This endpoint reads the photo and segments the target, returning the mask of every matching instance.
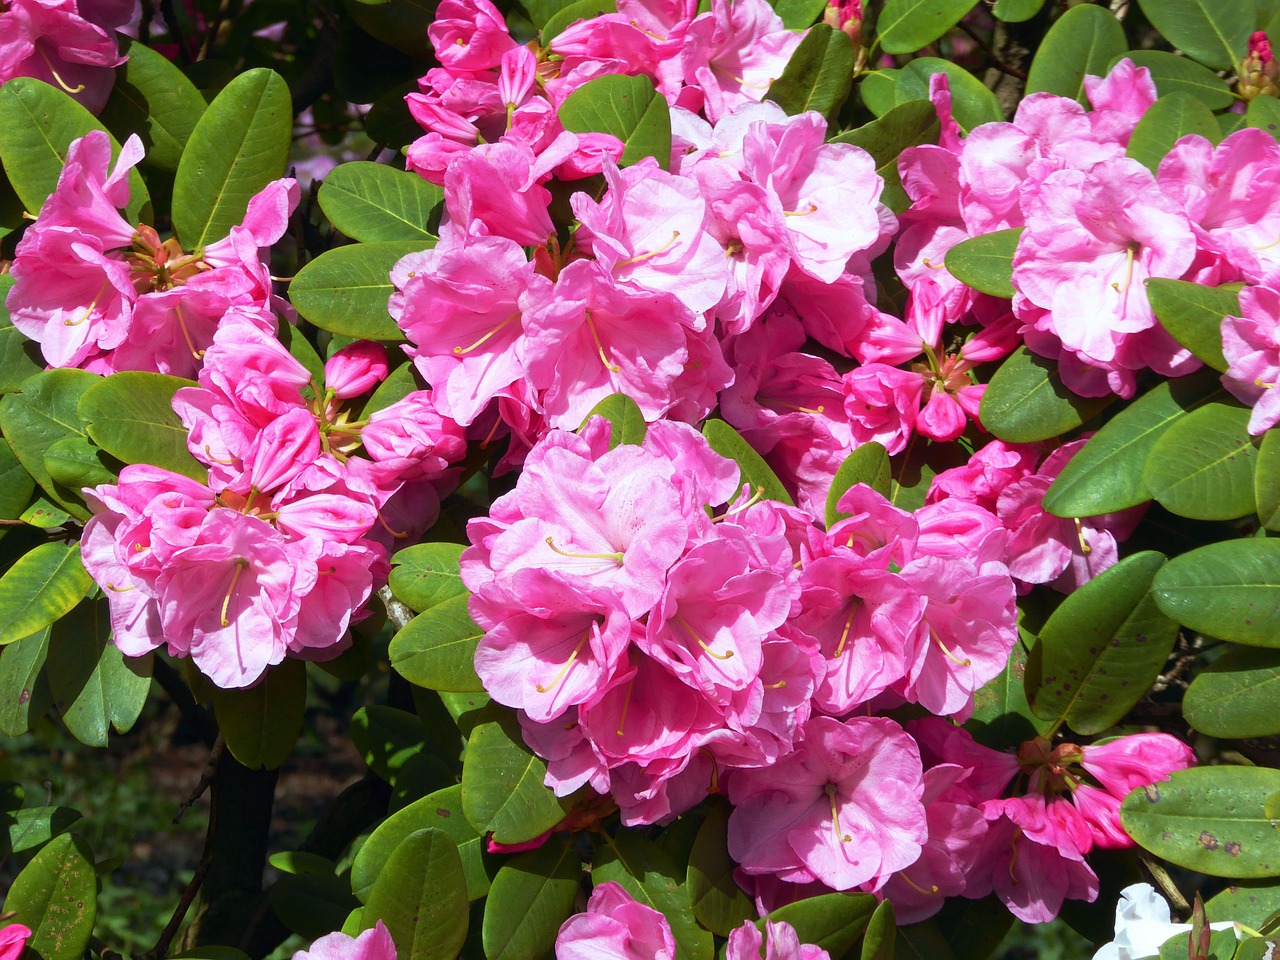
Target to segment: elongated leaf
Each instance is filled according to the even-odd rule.
[[[1230,650],[1199,673],[1187,689],[1183,703],[1184,717],[1194,729],[1214,737],[1236,739],[1280,735],[1280,712],[1275,709],[1280,693],[1280,650],[1241,647]]]
[[[1160,96],[1175,93],[1188,94],[1197,98],[1211,110],[1221,110],[1235,102],[1235,98],[1226,82],[1210,70],[1185,57],[1158,50],[1131,50],[1112,60],[1112,68],[1119,59],[1128,58],[1138,66],[1145,67],[1150,71]]]
[[[121,372],[102,379],[85,391],[77,405],[77,414],[85,423],[89,437],[110,454],[128,464],[145,463],[161,467],[202,482],[207,478],[207,469],[193,458],[187,446],[188,431],[172,408],[172,397],[178,389],[196,386],[195,382],[158,373],[138,372]]]
[[[863,75],[859,81],[858,91],[864,105],[877,117],[883,117],[897,104],[896,95],[897,80],[901,71],[895,68],[882,68]]]
[[[1219,638],[1253,646],[1280,647],[1280,539],[1242,539],[1208,544],[1172,559],[1157,576],[1152,588],[1157,604],[1166,615],[1191,629]]]
[[[886,899],[876,907],[865,931],[860,955],[862,960],[893,960],[895,949],[896,927],[892,903]]]
[[[1222,352],[1221,323],[1225,316],[1239,316],[1239,292],[1228,287],[1216,288],[1190,282],[1153,278],[1146,282],[1148,295],[1153,311],[1169,333],[1207,365],[1221,372],[1226,372],[1227,364]]]
[[[295,277],[290,286],[290,300],[302,316],[321,329],[348,337],[401,342],[404,338],[388,311],[388,300],[395,289],[390,278],[391,270],[401,258],[431,246],[428,242],[389,241],[342,246],[327,251],[306,265]]]
[[[35,489],[35,481],[17,459],[7,441],[0,437],[0,519],[11,520],[18,518],[27,506]]]
[[[746,920],[756,918],[752,900],[739,888],[732,876],[736,866],[726,850],[728,809],[724,803],[712,804],[690,850],[686,881],[693,914],[702,925],[715,934],[726,937]]]
[[[621,444],[632,444],[637,445],[643,442],[647,429],[643,414],[634,400],[624,394],[612,394],[599,402],[584,418],[583,427],[595,416],[602,416],[610,422],[612,429],[610,437],[610,450]]]
[[[839,501],[848,490],[859,483],[865,484],[888,498],[892,477],[890,461],[884,446],[872,440],[854,449],[838,469],[832,481],[826,504],[825,523],[828,528],[849,515],[839,510]]]
[[[740,483],[748,483],[754,488],[761,488],[766,498],[793,505],[793,502],[782,483],[763,459],[733,428],[723,421],[711,418],[705,423],[702,431],[712,449],[721,455],[735,461],[740,469]]]
[[[45,451],[44,464],[56,485],[74,490],[118,481],[118,472],[112,467],[113,461],[98,446],[79,436],[64,438],[53,443]]]
[[[561,8],[547,20],[541,31],[541,44],[548,47],[554,39],[567,28],[579,20],[589,20],[603,14],[616,12],[616,0],[578,0]]]
[[[300,660],[287,659],[280,664],[269,668],[261,681],[247,689],[214,689],[212,698],[217,724],[233,756],[242,764],[251,769],[279,767],[290,754],[301,730],[307,685],[305,666]]]
[[[1031,700],[1032,710],[1043,719],[1066,722],[1075,732],[1094,735],[1118,723],[1146,692],[1166,662],[1177,635],[1178,625],[1160,612],[1150,594],[1150,585],[1165,559],[1160,553],[1145,551],[1125,558],[1069,595],[1047,621],[1031,654],[1041,681]]]
[[[42,674],[48,651],[51,628],[47,628],[7,645],[0,653],[0,733],[13,738],[29,731],[33,720],[43,715],[51,700],[48,685]]]
[[[830,893],[792,903],[773,911],[756,922],[757,927],[764,931],[766,921],[785,921],[794,927],[802,943],[813,943],[819,945],[834,957],[845,955],[865,929],[877,905],[876,898],[866,894]]]
[[[395,635],[390,646],[391,662],[396,671],[417,686],[453,692],[478,692],[485,689],[474,669],[475,650],[484,630],[475,624],[468,611],[468,595],[458,595],[442,601],[420,614]]]
[[[876,22],[881,46],[886,53],[897,54],[917,51],[942,36],[964,17],[974,5],[974,0],[887,0]]]
[[[844,33],[825,24],[817,24],[811,28],[793,54],[783,72],[770,86],[765,98],[778,104],[791,116],[813,110],[832,121],[848,97],[851,88],[855,56],[850,38]]]
[[[435,237],[428,227],[428,221],[434,208],[443,201],[443,189],[415,174],[377,163],[356,161],[339,165],[325,179],[317,195],[321,208],[336,228],[355,240],[365,242],[388,241],[434,241]]]
[[[44,806],[16,810],[11,813],[0,814],[0,855],[6,856],[11,852],[20,852],[41,846],[56,836],[65,832],[81,819],[81,813],[70,808],[59,806]]]
[[[390,587],[397,599],[420,613],[447,600],[467,594],[466,587],[462,584],[459,561],[463,546],[451,543],[425,543],[409,547],[396,553],[392,558],[393,565],[389,580]]]
[[[1138,0],[1142,11],[1165,39],[1191,57],[1216,70],[1235,69],[1247,49],[1247,42],[1256,25],[1253,4],[1220,3],[1215,0]]]
[[[929,100],[929,81],[932,75],[942,73],[947,75],[952,96],[953,117],[965,132],[983,123],[1003,120],[1003,114],[994,94],[971,73],[948,61],[936,58],[923,57],[914,59],[898,73],[895,99],[899,104],[915,100]]]
[[[121,142],[132,133],[138,133],[145,151],[144,165],[152,169],[170,172],[176,171],[186,143],[206,108],[206,102],[196,87],[170,60],[131,38],[121,36],[121,54],[128,59],[119,69],[110,96],[100,115],[102,121]]]
[[[957,279],[976,290],[999,297],[1012,298],[1016,292],[1012,283],[1013,259],[1023,228],[1015,228],[975,237],[957,244],[948,250],[943,265]]]
[[[462,799],[465,816],[477,832],[491,832],[500,843],[519,843],[535,838],[558,823],[564,817],[564,806],[544,784],[546,764],[523,744],[517,719],[511,711],[493,705],[483,711],[469,738],[464,760],[462,780]]]
[[[64,834],[50,841],[21,872],[14,881],[4,902],[5,910],[14,912],[7,922],[26,925],[33,932],[26,948],[32,955],[47,960],[77,960],[84,954],[91,936],[96,915],[97,886],[92,855],[86,843],[73,835]]]
[[[45,368],[38,344],[24,336],[6,320],[0,317],[0,395],[18,391],[23,381]],[[13,283],[11,276],[5,275],[0,278],[0,303]]]
[[[1260,878],[1280,875],[1280,851],[1275,842],[1275,829],[1265,811],[1266,800],[1280,790],[1280,770],[1255,767],[1211,766],[1175,771],[1169,780],[1130,792],[1119,811],[1124,829],[1140,846],[1177,865],[1212,876]]]
[[[1265,96],[1259,96],[1250,101],[1245,117],[1245,126],[1265,130],[1280,141],[1280,101],[1273,97]]]
[[[277,917],[292,931],[308,939],[318,938],[333,931],[333,917],[346,915],[359,904],[352,894],[346,878],[337,876],[331,872],[287,875],[272,885],[270,892],[271,908]]]
[[[1280,531],[1280,430],[1270,429],[1263,436],[1258,451],[1255,473],[1255,496],[1259,519],[1265,528],[1272,531]]]
[[[1265,881],[1242,881],[1230,885],[1220,893],[1205,902],[1206,917],[1212,923],[1236,920],[1255,929],[1259,929],[1270,915],[1280,910],[1280,883]]]
[[[996,19],[1006,22],[1023,22],[1030,19],[1036,15],[1044,5],[1045,0],[996,0],[992,12]]]
[[[1008,357],[992,378],[981,401],[980,414],[982,423],[991,433],[1008,442],[1027,443],[1050,439],[1078,427],[1112,402],[1115,397],[1083,398],[1075,395],[1063,385],[1055,363],[1035,355],[1023,345]]]
[[[517,855],[498,870],[485,906],[482,933],[484,956],[490,960],[539,960],[551,951],[560,927],[572,912],[581,877],[581,861],[570,845],[562,838],[553,838],[540,848]]]
[[[1134,129],[1127,151],[1128,156],[1141,162],[1154,173],[1165,156],[1178,140],[1190,134],[1200,135],[1216,144],[1221,138],[1221,132],[1211,111],[1201,100],[1191,94],[1178,92],[1163,96],[1145,113]]]
[[[369,768],[388,783],[394,784],[401,768],[413,757],[422,753],[426,747],[422,722],[417,714],[380,704],[375,704],[357,709],[350,722],[350,733],[352,742]]]
[[[1193,376],[1161,382],[1109,421],[1070,460],[1045,494],[1042,504],[1045,510],[1064,518],[1101,515],[1134,506],[1152,498],[1142,478],[1147,458],[1155,444],[1170,427],[1207,400],[1220,397],[1222,392],[1216,376],[1207,371]]]
[[[600,132],[617,136],[626,146],[618,165],[627,166],[647,157],[654,157],[663,170],[669,167],[671,148],[671,129],[669,109],[665,98],[659,95],[648,78],[611,74],[593,79],[582,85],[566,98],[559,111],[559,117],[566,130],[576,133]]]
[[[783,21],[783,25],[788,29],[796,30],[803,29],[815,23],[822,15],[827,4],[824,0],[778,0],[774,5],[774,10]]]
[[[902,187],[897,161],[903,150],[917,145],[937,143],[939,124],[934,106],[927,100],[914,100],[894,106],[882,116],[860,127],[837,136],[832,142],[852,143],[867,150],[876,163],[877,173],[885,180],[885,188],[880,199],[896,213],[900,213],[910,206],[910,200]]]
[[[42,543],[16,561],[0,579],[0,647],[42,630],[71,611],[93,586],[92,579],[82,565],[79,544],[72,546],[57,542]]]
[[[429,828],[412,833],[399,844],[389,858],[369,894],[362,921],[366,929],[373,927],[378,919],[384,922],[396,945],[398,960],[454,960],[466,938],[468,922],[468,903],[461,859],[453,840],[442,830]]]
[[[1157,440],[1149,453],[1143,473],[1143,483],[1159,503],[1177,515],[1199,520],[1218,520],[1239,518],[1255,512],[1254,471],[1257,451],[1247,429],[1250,410],[1222,402],[1210,402],[1192,411],[1169,427]]]
[[[226,236],[232,226],[242,222],[250,198],[283,173],[293,132],[291,102],[287,85],[278,74],[264,68],[253,68],[231,80],[209,105],[192,130],[175,175],[173,195],[173,226],[185,250],[197,250]]]
[[[1091,4],[1082,4],[1071,8],[1057,20],[1043,38],[1028,73],[1026,93],[1048,92],[1085,102],[1084,79],[1086,75],[1104,75],[1108,66],[1115,57],[1127,51],[1128,43],[1120,23],[1107,8]]]

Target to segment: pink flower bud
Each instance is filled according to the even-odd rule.
[[[1277,67],[1268,37],[1264,31],[1257,31],[1250,36],[1248,52],[1241,65],[1238,84],[1240,96],[1249,101],[1257,96],[1280,96],[1280,71]]]
[[[847,34],[857,47],[860,43],[863,14],[861,0],[828,0],[828,5],[825,10],[823,18],[824,23]]]
[[[324,369],[326,390],[332,390],[337,399],[347,399],[363,394],[385,379],[388,373],[388,365],[386,351],[382,345],[372,341],[362,340],[351,344],[337,351],[326,363]]]

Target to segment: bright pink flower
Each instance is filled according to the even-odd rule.
[[[128,20],[113,16],[117,11],[110,6],[98,12],[96,17],[85,16],[96,6],[90,3],[77,4],[74,0],[11,0],[0,14],[0,84],[16,77],[29,76],[59,87],[77,99],[94,114],[101,111],[110,93],[115,76],[115,68],[126,61],[119,53],[112,30]]]
[[[437,9],[428,34],[440,63],[452,71],[480,71],[500,67],[504,53],[518,46],[509,34],[502,14],[487,0],[444,0]]]
[[[795,929],[785,921],[766,921],[767,938],[751,921],[744,921],[742,926],[731,931],[726,945],[725,960],[796,960],[831,960],[828,952],[817,945],[801,943]]]
[[[923,381],[919,375],[880,363],[864,364],[849,372],[843,379],[845,393],[844,406],[853,438],[857,444],[873,441],[881,443],[891,455],[904,451],[915,428],[920,409]]]
[[[354,937],[338,932],[331,933],[314,941],[308,950],[297,951],[291,960],[396,960],[396,947],[389,932],[381,920],[377,920],[374,927],[366,930]]]
[[[0,929],[0,960],[18,960],[25,948],[26,942],[32,935],[31,929],[22,924],[16,923],[9,923]]]
[[[1260,435],[1280,422],[1280,357],[1280,292],[1268,286],[1247,286],[1240,293],[1241,317],[1224,317],[1221,326],[1223,352],[1229,367],[1221,379],[1224,386],[1238,399],[1253,406],[1248,428],[1251,435]]]
[[[460,240],[482,236],[503,237],[525,246],[542,246],[556,230],[548,212],[552,194],[540,183],[550,171],[541,169],[533,151],[524,143],[500,142],[478,145],[449,163],[444,178],[445,200],[450,221],[442,228],[442,239]]]
[[[1195,764],[1195,755],[1189,746],[1167,734],[1134,734],[1099,744],[1093,744],[1081,748],[1081,766],[1111,793],[1122,798],[1134,789],[1165,779],[1173,772]]]
[[[557,960],[674,960],[676,947],[669,923],[664,916],[653,909],[637,902],[617,883],[605,882],[594,887],[585,913],[576,914],[564,922],[556,938],[555,951]]]
[[[361,340],[340,349],[327,360],[324,367],[324,384],[326,391],[332,391],[336,399],[350,399],[369,391],[386,378],[388,371],[386,348],[381,344],[367,340]]]
[[[927,503],[936,503],[950,497],[966,500],[984,508],[994,514],[1000,494],[1009,485],[1033,473],[1040,455],[1036,449],[1027,445],[1012,445],[1000,440],[993,440],[970,457],[966,465],[940,472],[931,483]]]

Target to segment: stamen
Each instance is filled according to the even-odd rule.
[[[944,262],[934,263],[931,262],[930,258],[924,257],[922,260],[922,264],[928,269],[941,269],[945,266]]]
[[[1255,386],[1267,389],[1273,388],[1277,386],[1277,383],[1270,383],[1263,381],[1260,377],[1255,379]]]
[[[856,602],[851,605],[850,611],[846,619],[840,639],[836,650],[832,659],[838,659],[843,653],[853,622],[858,607]]]
[[[675,616],[676,620],[689,634],[707,654],[715,659],[722,661],[726,661],[734,657],[734,652],[731,650],[722,655],[714,652],[693,627],[685,620],[681,614],[677,612]]]
[[[1092,548],[1085,542],[1081,521],[1079,517],[1073,518],[1079,544],[1082,553],[1086,555],[1092,553]]]
[[[967,658],[961,660],[953,654],[943,642],[937,632],[930,623],[929,628],[930,635],[944,653],[949,660],[960,666],[967,667],[971,666],[971,659]]]
[[[1122,295],[1127,292],[1132,279],[1136,244],[1131,242],[1126,248],[1127,262],[1125,281],[1122,288],[1118,282],[1114,282],[1110,285],[1116,292]]]
[[[454,346],[452,351],[455,356],[460,356],[478,348],[514,321],[519,319],[520,315],[517,311],[500,323],[487,333],[471,344],[465,347],[459,346]]]
[[[66,92],[70,94],[77,94],[85,89],[85,84],[80,84],[73,88],[66,83],[52,64],[49,58],[38,41],[35,45],[36,49],[40,54],[51,74],[59,86]]]
[[[225,465],[234,465],[235,461],[234,459],[229,459],[223,460],[213,455],[209,444],[204,444],[204,451],[206,455],[206,459],[214,463]]]
[[[719,793],[718,769],[718,762],[715,756],[705,748],[700,748],[700,752],[704,754],[708,759],[711,765],[711,772],[710,781],[707,790],[707,794],[711,795]]]
[[[771,398],[757,396],[756,401],[762,405],[781,407],[812,415],[820,415],[824,413],[825,409],[825,405],[820,405],[815,408],[810,408]]]
[[[222,627],[227,627],[231,624],[228,618],[228,614],[229,606],[232,596],[241,574],[248,565],[248,561],[243,558],[237,558],[235,568],[232,577],[231,582],[221,608],[220,621]]]
[[[622,552],[612,553],[574,553],[563,550],[554,544],[553,537],[549,536],[544,539],[550,548],[556,553],[569,558],[580,559],[610,559],[615,561],[621,566],[624,562],[624,555]]]
[[[629,710],[632,687],[634,683],[634,676],[628,681],[623,708],[621,713],[618,726],[615,731],[616,735],[620,737],[624,735],[624,731],[625,723]]]
[[[618,263],[615,267],[621,267],[645,261],[659,255],[672,247],[676,242],[680,236],[680,232],[673,230],[671,239],[661,247],[653,251],[633,257]]]
[[[486,449],[488,445],[492,442],[497,432],[504,422],[501,417],[496,417],[493,425],[485,438],[480,442],[480,449]]]
[[[851,842],[853,838],[848,833],[842,833],[838,819],[838,813],[835,800],[837,791],[835,784],[828,783],[824,789],[829,798],[832,815],[834,831],[838,842],[843,843]]]
[[[180,303],[175,303],[175,313],[178,320],[179,327],[188,348],[194,359],[199,360],[203,358],[205,351],[196,348],[187,328]]]
[[[640,27],[635,19],[629,20],[629,25],[636,29],[643,34],[650,37],[659,42],[665,42],[668,38],[664,37]]]
[[[392,528],[385,520],[380,512],[378,512],[377,519],[380,525],[390,534],[397,539],[403,539],[408,537],[408,531],[398,531]]]
[[[605,354],[603,346],[593,321],[590,310],[584,310],[587,325],[597,348],[598,354],[606,369],[613,373],[617,373],[621,370],[620,366],[610,363]]]
[[[818,208],[816,204],[809,202],[807,209],[799,211],[784,211],[784,216],[807,216],[817,212]]]
[[[117,593],[121,593],[136,589],[136,585],[132,585],[125,587],[119,587],[110,583],[106,584],[107,589]]]
[[[785,680],[781,680],[775,683],[763,685],[764,689],[773,689],[773,690],[786,688],[787,684]]]
[[[1012,853],[1008,867],[1008,871],[1013,884],[1017,885],[1018,881],[1014,874],[1014,869],[1018,859],[1018,846],[1016,841],[1023,831],[1020,827],[1016,827],[1010,842]]]
[[[87,321],[92,314],[103,294],[106,290],[109,284],[104,282],[89,305],[85,309],[84,314],[77,320],[63,320],[64,326],[71,327],[77,326]]]
[[[589,628],[571,653],[561,669],[552,681],[550,685],[545,687],[539,683],[534,686],[538,693],[546,693],[559,686],[576,660],[579,653],[591,636],[591,632]]]
[[[749,500],[742,504],[728,510],[720,516],[712,518],[712,522],[719,522],[747,509],[762,500],[764,495],[764,490],[763,486],[757,486],[753,494]]]
[[[897,875],[912,888],[918,892],[925,895],[929,895],[938,894],[939,888],[935,885],[931,884],[928,890],[914,883],[904,871]]]

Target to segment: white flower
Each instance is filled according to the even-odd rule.
[[[1150,884],[1138,883],[1124,889],[1117,904],[1114,940],[1101,947],[1095,954],[1093,960],[1134,960],[1158,956],[1161,945],[1173,937],[1191,930],[1191,924],[1171,923],[1169,905]],[[1210,924],[1212,930],[1229,929],[1235,926],[1232,920]],[[1237,929],[1237,938],[1242,936]]]

